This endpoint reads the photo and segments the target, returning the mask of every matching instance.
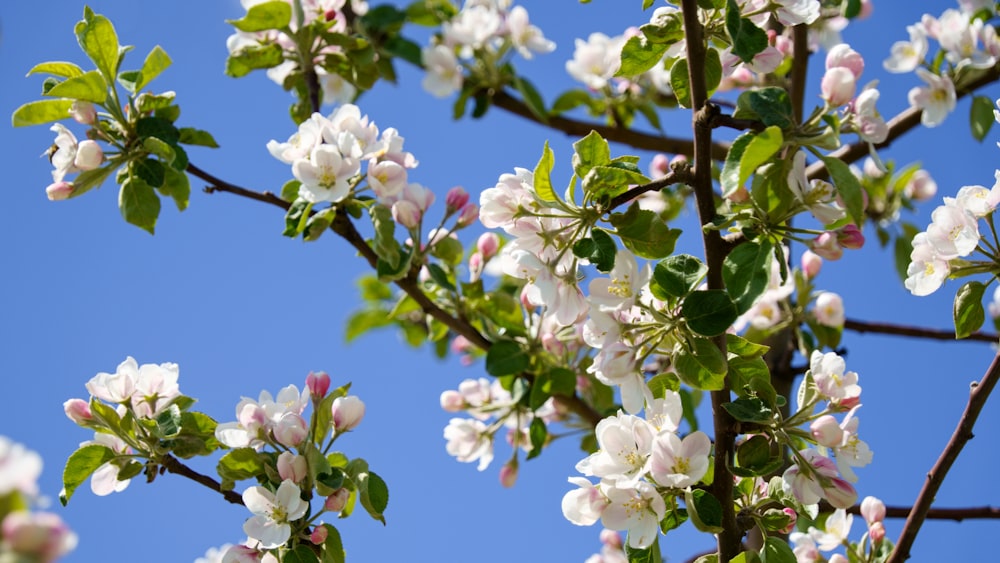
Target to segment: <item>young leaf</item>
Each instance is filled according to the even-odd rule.
[[[982,302],[986,286],[979,281],[970,281],[962,286],[958,291],[955,297],[953,311],[956,339],[963,339],[980,329],[985,319],[985,313]]]
[[[392,217],[390,208],[384,205],[376,204],[369,208],[369,211],[375,231],[375,238],[372,247],[378,257],[389,265],[394,267],[398,265],[401,255],[399,243],[394,239],[395,223]]]
[[[657,264],[653,273],[653,280],[666,294],[672,297],[682,298],[695,289],[706,274],[708,270],[707,266],[694,256],[683,254],[668,257]]]
[[[247,447],[234,449],[222,456],[217,464],[217,472],[223,480],[232,481],[238,481],[255,477],[264,473],[264,464],[260,456],[253,448]]]
[[[15,110],[12,116],[12,127],[19,127],[42,124],[69,118],[69,110],[73,103],[73,100],[67,99],[59,99],[57,100],[41,100],[24,104]]]
[[[28,71],[27,76],[34,74],[43,73],[61,77],[70,78],[83,74],[83,70],[74,63],[61,61],[51,61],[38,64]]]
[[[722,404],[722,406],[733,418],[739,421],[766,424],[772,422],[773,416],[773,411],[759,399],[748,397],[741,397],[732,402]]]
[[[689,76],[687,60],[684,58],[680,58],[671,66],[669,77],[671,87],[673,90],[678,103],[682,107],[687,108],[691,108],[690,91]]]
[[[322,563],[345,563],[345,554],[341,537],[338,530],[333,526],[329,524],[323,524],[327,531],[327,536],[323,546]]]
[[[119,196],[119,206],[121,214],[126,221],[145,230],[154,235],[155,226],[160,210],[160,200],[152,186],[137,176],[127,178],[121,185]]]
[[[654,536],[654,540],[648,548],[642,549],[633,548],[626,540],[624,548],[628,563],[659,563],[663,560],[658,543],[658,537]]]
[[[574,154],[572,158],[572,165],[576,174],[579,178],[584,178],[593,166],[610,164],[611,159],[609,146],[606,140],[601,137],[596,131],[591,131],[588,135],[573,144],[574,150]]]
[[[530,460],[540,455],[547,440],[548,436],[548,431],[545,422],[540,418],[536,417],[531,421],[529,428],[529,438],[532,450],[528,453],[526,459]]]
[[[112,84],[116,75],[119,62],[120,48],[115,30],[111,22],[104,15],[94,14],[90,8],[85,8],[84,19],[76,24],[74,30],[81,48],[95,64],[104,78],[107,85]]]
[[[776,126],[783,130],[787,130],[795,125],[794,120],[794,114],[788,92],[782,87],[766,87],[758,89],[746,91],[739,96],[734,117],[760,120],[767,126]]]
[[[162,185],[157,188],[160,194],[170,197],[173,199],[179,211],[184,211],[188,205],[191,191],[190,182],[186,173],[177,170],[171,167],[166,167],[164,170],[164,177]]]
[[[756,55],[764,50],[768,45],[767,34],[748,19],[741,17],[740,7],[735,0],[728,0],[726,12],[726,27],[732,40],[732,53],[737,56],[744,62],[750,63]]]
[[[864,223],[864,201],[863,188],[857,178],[851,171],[847,164],[837,158],[829,157],[821,157],[828,170],[840,196],[846,206],[849,216],[855,224],[861,227]]]
[[[682,347],[676,350],[674,356],[674,366],[679,379],[684,383],[696,389],[701,389],[711,391],[723,389],[727,367],[725,357],[715,344],[709,339],[695,337],[691,339],[692,350]]]
[[[140,91],[167,68],[172,64],[172,60],[158,44],[150,52],[147,56],[140,71],[140,79],[135,86],[135,91]]]
[[[244,76],[256,69],[267,69],[281,64],[284,60],[283,52],[280,46],[276,44],[270,44],[257,47],[247,47],[227,58],[225,73],[229,76],[236,78]]]
[[[614,76],[625,77],[636,77],[648,71],[661,62],[663,55],[670,46],[668,43],[654,42],[649,41],[645,35],[636,35],[628,39],[622,49],[621,58],[622,63]]]
[[[287,2],[276,0],[262,3],[251,6],[247,13],[243,18],[236,20],[225,20],[239,30],[248,33],[284,28],[290,24],[292,15],[292,6]]]
[[[543,153],[533,172],[533,187],[538,197],[544,201],[557,201],[558,197],[552,187],[551,178],[551,174],[554,164],[554,154],[546,139],[543,149]]]
[[[57,98],[68,98],[93,102],[99,104],[104,103],[107,97],[107,86],[103,77],[98,71],[90,71],[80,75],[68,78],[49,89],[44,95]]]
[[[105,463],[114,458],[114,452],[108,447],[97,444],[83,446],[74,452],[68,459],[63,472],[63,488],[59,495],[60,503],[65,506],[77,488],[95,471]]]
[[[784,539],[777,537],[767,537],[764,545],[760,553],[760,558],[762,563],[796,563],[797,559],[791,548]]]
[[[670,229],[660,216],[650,210],[641,210],[637,204],[633,203],[625,213],[613,213],[608,220],[616,229],[616,233],[628,249],[640,257],[651,259],[659,259],[670,255],[673,251],[680,231],[676,229]]]

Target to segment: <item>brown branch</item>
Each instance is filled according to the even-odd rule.
[[[923,523],[927,516],[936,495],[948,472],[967,442],[973,438],[973,427],[981,411],[1000,376],[1000,355],[996,355],[981,381],[972,383],[968,403],[954,432],[931,471],[927,475],[927,479],[905,523],[899,539],[888,563],[901,563],[910,557],[910,550]]]
[[[717,215],[712,176],[712,118],[720,112],[718,106],[708,103],[708,93],[704,75],[706,46],[696,0],[682,0],[682,10],[687,56],[695,144],[694,149],[694,177],[692,183],[701,225],[710,224]],[[733,477],[727,467],[732,458],[737,430],[735,422],[722,405],[731,401],[728,379],[722,389],[711,393],[715,437],[713,482],[710,491],[722,506],[721,531],[717,536],[718,560],[728,562],[741,552],[742,534],[737,521],[733,501]],[[710,290],[723,290],[722,267],[727,248],[717,229],[703,230],[703,242],[707,267],[707,283]],[[726,350],[725,335],[712,339],[725,356]]]
[[[652,182],[632,188],[621,194],[612,198],[608,205],[608,211],[612,210],[626,203],[647,192],[656,191],[675,184],[686,184],[691,182],[693,178],[690,170],[690,166],[685,163],[679,163],[679,165],[673,166],[668,174]]]
[[[1000,508],[989,506],[979,507],[943,508],[929,508],[924,518],[928,519],[951,520],[959,522],[968,519],[1000,519]],[[907,518],[912,511],[912,507],[902,506],[886,506],[886,518]],[[856,515],[860,515],[860,505],[849,507],[848,512]]]
[[[760,132],[766,129],[766,125],[762,122],[758,120],[737,118],[727,114],[717,114],[712,117],[710,125],[713,128],[725,127],[737,130],[752,130]]]
[[[244,505],[241,495],[232,490],[224,490],[219,482],[208,476],[197,472],[182,463],[176,458],[168,454],[158,460],[159,464],[168,472],[188,478],[213,490],[221,494],[229,503]]]
[[[801,123],[803,116],[803,111],[809,55],[808,38],[808,25],[802,24],[792,27],[793,43],[793,58],[791,70],[790,96],[796,124]]]
[[[629,129],[581,121],[556,115],[548,117],[547,123],[542,121],[520,100],[502,90],[493,94],[493,105],[513,114],[536,123],[562,132],[570,136],[582,137],[594,130],[606,139],[639,149],[676,154],[694,155],[694,141],[644,133]],[[716,142],[711,145],[710,157],[721,161],[725,159],[729,149],[729,143]]]
[[[854,319],[845,319],[844,329],[850,330],[861,333],[874,333],[941,340],[956,340],[954,330],[931,329],[880,322],[863,321]],[[1000,335],[991,333],[977,332],[968,336],[963,340],[993,343],[1000,343]]]
[[[893,141],[919,124],[923,110],[916,108],[910,108],[899,113],[888,122],[889,132],[885,141],[875,145],[876,149],[887,148]],[[853,163],[869,153],[868,143],[860,141],[852,144],[843,146],[828,155],[847,164]],[[1000,64],[986,71],[983,75],[956,89],[956,96],[960,99],[972,93],[977,89],[1000,79]],[[812,179],[821,179],[829,176],[825,165],[821,160],[807,167],[807,178]]]
[[[289,202],[287,202],[271,192],[259,192],[241,187],[222,180],[205,171],[202,170],[189,162],[186,171],[192,175],[209,183],[203,190],[207,193],[224,192],[277,206],[287,211],[290,206]]]

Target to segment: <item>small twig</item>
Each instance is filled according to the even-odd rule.
[[[207,475],[200,474],[182,463],[176,458],[168,454],[159,460],[159,464],[168,472],[188,478],[213,490],[221,494],[229,503],[244,505],[241,495],[232,490],[223,490],[220,483]]]
[[[203,190],[207,193],[224,192],[232,194],[277,206],[287,211],[291,207],[289,203],[274,194],[270,192],[259,192],[241,187],[222,180],[209,173],[202,170],[194,165],[189,163],[187,167],[187,172],[209,183]]]
[[[924,518],[928,519],[951,520],[959,522],[968,519],[1000,519],[1000,508],[989,506],[980,507],[942,508],[929,508]],[[900,506],[886,506],[886,517],[893,518],[907,518],[912,511],[912,507]],[[860,514],[860,505],[855,505],[847,510],[852,514]]]
[[[936,495],[948,472],[967,442],[973,438],[973,427],[981,411],[1000,376],[1000,355],[996,355],[981,381],[972,384],[968,403],[954,432],[931,471],[927,474],[927,478],[908,517],[888,563],[901,563],[910,557],[910,550],[923,523],[927,516]]]
[[[671,185],[689,183],[693,178],[688,164],[674,167],[664,176],[650,183],[634,187],[621,194],[611,199],[608,206],[608,210],[612,210],[632,200],[646,192],[657,191]]]
[[[845,319],[844,329],[850,330],[861,333],[873,333],[952,341],[956,340],[954,330],[931,329],[879,322],[864,321],[853,319]],[[963,340],[1000,344],[1000,335],[992,333],[977,332],[968,336]]]
[[[762,122],[758,120],[735,118],[727,114],[717,114],[710,120],[710,126],[713,128],[725,127],[737,130],[753,130],[759,132],[766,129],[766,125]]]

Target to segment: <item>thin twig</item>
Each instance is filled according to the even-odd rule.
[[[209,186],[203,189],[207,193],[224,192],[277,206],[287,211],[290,206],[290,204],[276,195],[270,192],[259,192],[238,186],[222,180],[207,172],[202,170],[194,165],[189,163],[187,167],[187,172],[209,183]]]
[[[682,166],[677,166],[673,168],[664,176],[652,182],[632,188],[621,194],[612,198],[608,206],[608,210],[612,210],[632,200],[646,192],[657,191],[671,185],[680,184],[686,184],[691,182],[693,178],[689,167],[686,163]]]
[[[901,563],[909,558],[911,548],[923,523],[926,518],[937,493],[948,472],[967,442],[973,438],[973,427],[982,409],[1000,377],[1000,355],[996,355],[981,381],[972,384],[968,403],[954,432],[931,471],[927,474],[927,478],[908,517],[888,563]]]
[[[1000,519],[1000,508],[991,506],[984,506],[980,507],[940,508],[929,508],[924,518],[931,519],[961,521],[969,519]],[[912,507],[902,506],[886,506],[886,518],[907,518],[912,511]],[[852,514],[860,514],[860,505],[855,505],[847,510]]]
[[[855,319],[845,319],[844,329],[850,330],[861,333],[876,333],[921,338],[952,341],[956,340],[954,331],[950,330],[922,328],[881,322],[863,321]],[[969,341],[987,342],[995,344],[1000,343],[1000,335],[994,333],[976,332],[963,339]]]
[[[197,472],[182,463],[176,458],[168,454],[159,460],[159,464],[168,472],[186,477],[219,493],[230,503],[244,505],[241,495],[232,490],[224,490],[219,482],[208,476]]]

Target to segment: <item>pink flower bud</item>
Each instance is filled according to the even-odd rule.
[[[869,536],[873,544],[878,544],[884,539],[886,532],[883,522],[879,521],[873,523],[869,525]]]
[[[849,397],[843,398],[838,401],[834,403],[838,409],[844,411],[848,411],[853,408],[860,404],[860,399],[859,395],[854,397]]]
[[[306,476],[308,470],[306,460],[304,456],[294,454],[287,451],[281,453],[278,457],[276,465],[279,474],[283,480],[291,480],[297,483],[301,482]]]
[[[837,67],[845,68],[851,71],[855,79],[859,79],[864,69],[865,64],[862,56],[848,45],[841,43],[832,48],[828,53],[826,60],[826,68],[829,69]]]
[[[809,247],[814,253],[827,260],[839,260],[843,254],[843,250],[838,242],[836,234],[829,231],[822,233],[813,240],[809,242]]]
[[[862,20],[868,18],[872,14],[873,10],[873,5],[871,0],[861,0],[861,8],[857,17],[858,20]]]
[[[77,424],[82,426],[94,419],[90,410],[89,405],[86,401],[78,398],[74,398],[63,403],[64,411],[68,418]]]
[[[591,382],[586,376],[578,375],[576,379],[576,389],[580,392],[584,392],[588,391],[591,387]]]
[[[458,412],[464,410],[465,406],[466,406],[465,401],[461,394],[455,390],[445,390],[440,397],[440,402],[441,408],[447,412]]]
[[[810,431],[815,440],[821,445],[831,448],[835,447],[839,447],[842,443],[844,433],[837,420],[831,415],[824,415],[812,422],[810,426]]]
[[[929,173],[922,169],[916,171],[911,177],[909,181],[904,188],[904,194],[916,201],[925,201],[934,197],[937,191],[937,185]]]
[[[467,203],[461,208],[459,216],[456,223],[456,227],[464,227],[472,224],[479,218],[479,206],[474,203]]]
[[[365,412],[365,406],[358,396],[353,396],[339,397],[334,400],[331,408],[332,412],[332,419],[335,429],[338,433],[352,430],[360,423],[364,416]]]
[[[809,250],[807,250],[803,252],[801,260],[801,265],[803,272],[808,279],[812,279],[816,277],[820,271],[824,260],[819,255]]]
[[[859,228],[854,225],[847,225],[838,231],[838,242],[842,247],[854,250],[862,248],[865,242],[865,237]]]
[[[725,198],[734,203],[744,203],[750,200],[750,194],[745,186],[739,186],[738,188],[725,197]]]
[[[501,485],[507,488],[513,487],[516,482],[518,475],[518,466],[516,460],[512,460],[504,465],[500,470],[499,474],[499,478]]]
[[[886,508],[883,502],[877,498],[872,496],[868,496],[861,502],[860,510],[861,514],[869,525],[870,526],[875,523],[883,521],[886,515]]]
[[[76,187],[71,182],[63,181],[58,181],[46,187],[46,195],[50,201],[57,201],[64,200],[70,197]]]
[[[469,258],[469,275],[470,283],[473,283],[480,279],[484,264],[483,256],[477,252],[473,252]]]
[[[327,528],[323,525],[317,525],[310,534],[310,541],[315,545],[322,545],[326,541],[328,534]]]
[[[97,114],[96,109],[93,103],[85,101],[78,100],[73,102],[69,110],[70,116],[78,123],[86,125],[92,125],[96,122]]]
[[[831,477],[829,486],[823,486],[823,496],[836,508],[841,508],[846,509],[852,506],[857,500],[857,493],[854,487],[850,483],[843,479],[838,477]]]
[[[308,434],[308,427],[306,421],[299,414],[292,412],[285,412],[278,420],[275,424],[272,431],[275,439],[281,444],[287,447],[293,447],[297,446],[303,442]]]
[[[349,490],[345,488],[340,488],[326,498],[324,505],[325,510],[337,513],[341,512],[347,504],[350,494]]]
[[[499,238],[497,234],[490,232],[481,234],[477,241],[477,249],[485,261],[487,261],[497,254],[499,247]]]
[[[318,401],[325,397],[328,391],[330,384],[330,376],[325,372],[322,371],[318,372],[311,372],[307,375],[306,382],[306,386],[309,390],[310,394],[314,401]]]
[[[449,347],[451,352],[456,354],[467,353],[473,348],[471,344],[467,338],[461,335],[457,335],[452,341]]]
[[[649,166],[649,176],[655,179],[666,175],[670,169],[670,163],[669,158],[666,154],[658,153],[652,159]]]
[[[856,89],[856,80],[854,75],[849,69],[842,67],[828,68],[823,77],[821,84],[821,96],[825,100],[832,106],[837,107],[844,105],[851,101],[854,97]]]
[[[401,200],[394,203],[391,208],[393,219],[398,223],[409,229],[414,229],[419,228],[422,215],[420,210],[415,203],[407,200]]]
[[[782,510],[785,514],[789,516],[790,520],[788,525],[784,528],[779,531],[783,534],[788,534],[795,529],[797,518],[797,513],[793,509],[785,506]]]
[[[468,203],[470,197],[467,191],[460,186],[455,186],[449,190],[446,196],[446,210],[449,215],[462,208]]]
[[[547,332],[541,336],[542,345],[545,350],[555,355],[560,355],[566,350],[564,345],[552,332]]]
[[[603,529],[599,535],[601,543],[609,547],[621,549],[623,546],[621,535],[616,531],[608,529]]]
[[[99,144],[95,141],[87,139],[79,142],[74,160],[74,165],[81,170],[91,170],[97,168],[102,164],[104,159],[103,150]]]
[[[844,556],[840,553],[831,555],[829,559],[828,558],[828,563],[849,563],[849,560]]]

